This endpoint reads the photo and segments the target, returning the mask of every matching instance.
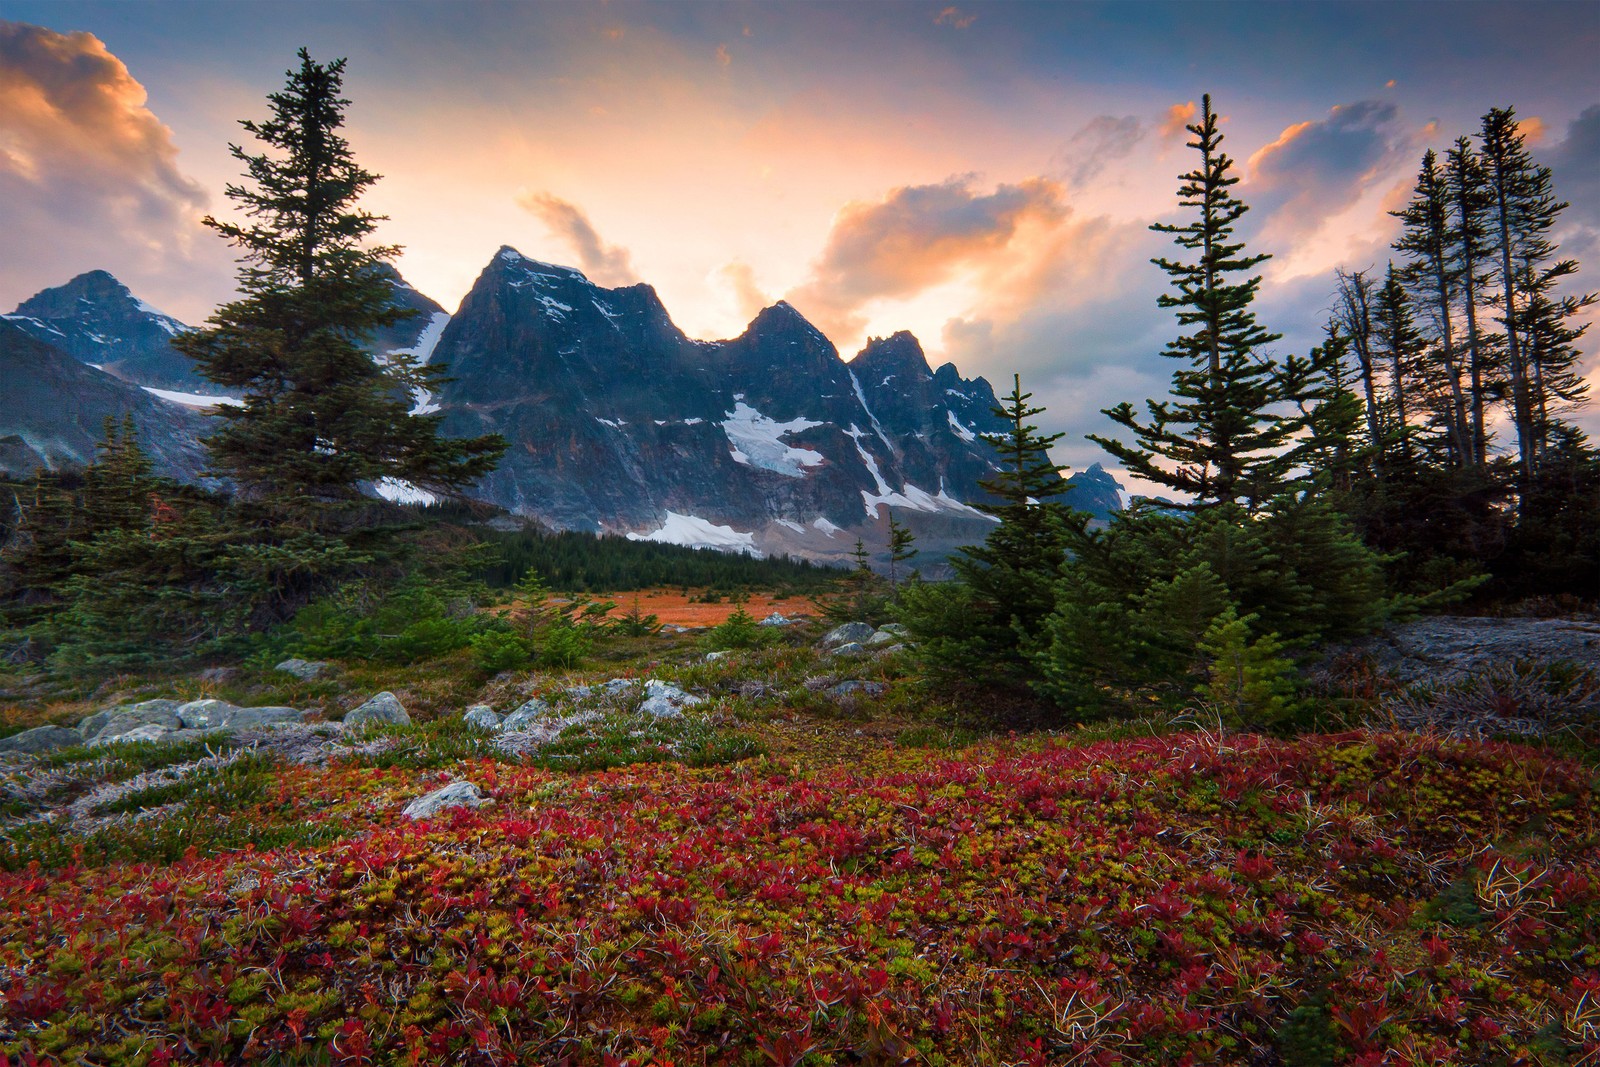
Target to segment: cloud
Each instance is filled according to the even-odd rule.
[[[736,260],[726,264],[717,271],[717,276],[728,284],[732,290],[741,320],[747,322],[753,319],[760,311],[774,302],[759,286],[755,280],[753,268],[744,261]]]
[[[541,221],[559,238],[567,242],[578,256],[580,269],[594,282],[602,286],[616,287],[634,284],[640,280],[633,268],[628,250],[618,246],[605,244],[586,215],[576,205],[550,194],[524,192],[517,197],[517,203]]]
[[[964,30],[970,27],[977,19],[978,15],[965,13],[953,5],[942,9],[933,21],[938,25],[948,25],[960,30]]]
[[[1600,227],[1600,103],[1587,107],[1568,127],[1565,138],[1548,152],[1548,165],[1552,168],[1555,191],[1560,199],[1569,203],[1566,219]]]
[[[1166,111],[1157,132],[1163,142],[1182,139],[1187,136],[1186,126],[1194,122],[1200,111],[1195,101],[1191,100],[1186,102],[1172,105]]]
[[[82,32],[64,34],[24,23],[0,21],[0,232],[13,254],[0,259],[0,289],[22,296],[65,281],[70,275],[99,267],[110,269],[148,299],[168,302],[206,274],[205,292],[215,290],[216,277],[227,277],[227,247],[204,233],[198,221],[208,203],[204,190],[180,170],[171,131],[146,107],[146,90],[96,36]],[[194,306],[173,309],[193,315]]]
[[[1061,185],[1045,178],[1030,178],[1016,184],[1001,184],[991,194],[975,191],[972,176],[956,176],[942,183],[895,188],[882,201],[850,203],[837,214],[823,250],[807,282],[787,295],[791,302],[836,340],[859,333],[864,321],[860,308],[876,299],[909,297],[955,278],[962,271],[990,266],[1014,252],[1013,242],[1024,228],[1054,226],[1067,216]]]
[[[1052,161],[1052,169],[1063,175],[1070,185],[1081,187],[1096,177],[1113,161],[1127,157],[1144,137],[1146,132],[1143,123],[1134,116],[1117,117],[1102,114],[1092,120],[1070,138]]]
[[[1360,196],[1364,182],[1386,163],[1394,162],[1398,150],[1410,148],[1400,129],[1398,107],[1391,102],[1369,100],[1333,107],[1326,118],[1290,124],[1274,141],[1252,154],[1246,166],[1251,194],[1257,204],[1269,204],[1273,208],[1290,205],[1321,218],[1348,206]]]

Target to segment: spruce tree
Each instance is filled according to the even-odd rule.
[[[1269,256],[1245,253],[1244,242],[1234,239],[1235,224],[1249,209],[1230,192],[1239,179],[1229,173],[1234,162],[1220,147],[1223,138],[1207,94],[1199,122],[1186,127],[1196,138],[1188,144],[1200,154],[1199,167],[1181,176],[1180,204],[1197,211],[1197,218],[1184,225],[1154,224],[1152,230],[1170,234],[1190,258],[1152,260],[1173,278],[1174,292],[1160,296],[1159,306],[1177,309],[1179,325],[1190,330],[1168,345],[1164,354],[1185,364],[1173,374],[1172,401],[1147,401],[1147,417],[1141,418],[1127,402],[1104,412],[1117,424],[1134,433],[1136,444],[1090,435],[1135,474],[1193,497],[1195,506],[1243,502],[1253,507],[1285,489],[1300,456],[1292,444],[1304,421],[1281,413],[1280,406],[1297,395],[1309,371],[1302,361],[1275,362],[1262,350],[1280,337],[1259,326],[1251,309],[1261,278],[1247,276]]]
[[[891,589],[898,589],[900,578],[899,571],[901,566],[910,562],[919,552],[914,546],[915,537],[909,529],[896,520],[891,509],[889,516],[888,547],[890,571],[889,578]]]
[[[1470,391],[1472,448],[1477,466],[1488,464],[1489,436],[1486,409],[1495,370],[1494,355],[1485,332],[1480,328],[1478,313],[1489,278],[1490,243],[1488,229],[1489,192],[1480,159],[1472,148],[1470,138],[1460,137],[1446,155],[1445,177],[1450,214],[1449,237],[1451,266],[1459,282],[1459,300],[1466,329],[1466,357]]]
[[[1395,437],[1399,443],[1401,460],[1409,467],[1415,460],[1412,423],[1415,413],[1414,405],[1408,402],[1407,384],[1413,376],[1422,348],[1422,338],[1416,327],[1409,297],[1398,276],[1394,266],[1391,262],[1387,269],[1384,286],[1378,291],[1375,320],[1375,334],[1389,367],[1390,379],[1390,399]]]
[[[280,521],[321,529],[384,478],[400,479],[429,491],[448,493],[466,486],[492,468],[505,445],[498,437],[443,439],[437,435],[441,416],[410,414],[410,391],[437,382],[440,368],[374,361],[362,345],[371,334],[408,314],[395,305],[385,267],[398,248],[367,244],[381,218],[358,207],[358,199],[379,177],[357,164],[341,131],[349,101],[340,96],[345,59],[319,65],[303,48],[283,90],[269,95],[271,118],[240,123],[264,148],[258,154],[230,144],[230,151],[244,166],[248,183],[226,187],[245,221],[203,220],[241,250],[240,299],[217,310],[207,327],[175,340],[211,382],[243,394],[243,405],[219,409],[225,425],[208,439],[214,469],[231,480],[244,499],[262,504]]]
[[[1447,395],[1446,426],[1452,461],[1460,465],[1473,465],[1477,458],[1473,449],[1460,371],[1460,355],[1455,341],[1454,314],[1458,277],[1451,253],[1450,200],[1445,174],[1434,151],[1428,150],[1424,155],[1411,202],[1404,209],[1390,213],[1402,221],[1402,234],[1393,244],[1394,249],[1412,257],[1400,276],[1409,290],[1429,312],[1438,363],[1429,375]]]

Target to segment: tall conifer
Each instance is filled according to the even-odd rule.
[[[440,439],[439,416],[410,414],[410,389],[436,382],[440,370],[404,363],[377,364],[362,347],[369,335],[409,314],[396,306],[384,268],[398,248],[366,244],[381,219],[356,204],[378,177],[357,164],[341,131],[348,100],[340,96],[345,60],[319,65],[303,48],[283,90],[269,95],[271,118],[240,123],[265,149],[258,154],[230,144],[230,151],[245,167],[247,184],[226,187],[246,221],[204,221],[241,250],[240,299],[217,310],[209,328],[184,335],[176,342],[214,383],[243,393],[244,404],[219,410],[226,424],[208,439],[214,467],[232,480],[246,499],[264,503],[275,514],[315,528],[384,478],[402,479],[424,489],[447,492],[466,486],[491,468],[505,447],[500,438]]]
[[[1278,364],[1263,350],[1281,337],[1259,326],[1251,309],[1261,278],[1248,275],[1270,256],[1246,253],[1244,243],[1234,238],[1235,224],[1249,209],[1231,193],[1233,160],[1222,150],[1218,121],[1206,94],[1199,122],[1186,127],[1195,137],[1188,145],[1200,154],[1199,167],[1181,176],[1180,203],[1198,215],[1185,225],[1155,224],[1151,229],[1171,235],[1189,258],[1152,260],[1173,278],[1174,292],[1160,296],[1159,306],[1173,308],[1186,332],[1167,346],[1164,354],[1186,364],[1174,373],[1170,401],[1147,400],[1147,417],[1140,417],[1127,402],[1105,412],[1113,421],[1134,433],[1136,444],[1090,435],[1134,473],[1193,497],[1197,506],[1242,502],[1253,507],[1284,490],[1300,456],[1291,443],[1305,422],[1281,410],[1304,385],[1310,370],[1301,360]]]

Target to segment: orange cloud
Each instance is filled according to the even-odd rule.
[[[866,321],[860,310],[870,301],[883,298],[907,298],[948,281],[965,269],[978,268],[1009,253],[1013,239],[1029,223],[1055,223],[1067,217],[1061,184],[1042,178],[1029,178],[1015,185],[1001,185],[988,195],[973,190],[970,177],[956,177],[939,184],[897,187],[881,201],[850,203],[837,214],[825,246],[807,282],[786,297],[832,338],[857,336]]]
[[[1162,122],[1158,128],[1158,135],[1164,141],[1180,137],[1186,133],[1186,126],[1194,121],[1198,114],[1198,104],[1191,100],[1186,102],[1172,105],[1166,111]]]
[[[752,320],[761,310],[774,302],[757,284],[752,266],[741,260],[735,260],[726,264],[716,272],[718,277],[727,283],[732,290],[741,321]]]
[[[202,231],[197,223],[208,202],[204,191],[180,170],[171,131],[146,107],[146,90],[96,36],[81,32],[65,34],[24,23],[0,21],[0,232],[13,255],[0,257],[0,284],[10,291],[35,291],[83,270],[104,266],[155,299],[186,290],[189,279],[183,276]],[[226,277],[226,247],[219,241],[201,240],[199,253],[210,260],[205,269]]]
[[[933,19],[936,25],[948,25],[960,30],[964,30],[970,27],[977,19],[978,15],[965,13],[954,6],[947,6]]]
[[[628,250],[618,246],[605,244],[588,218],[576,205],[547,193],[525,193],[518,194],[517,203],[541,221],[559,238],[565,241],[578,256],[580,268],[593,281],[601,286],[615,287],[635,284],[640,280],[633,268]]]
[[[731,65],[731,55],[726,44],[719,44],[716,49],[715,56],[719,65],[723,67],[727,67]]]

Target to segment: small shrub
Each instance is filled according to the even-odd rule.
[[[533,655],[527,641],[518,635],[502,631],[487,631],[471,637],[471,647],[474,660],[483,669],[494,673],[521,668],[529,663]]]
[[[706,643],[709,648],[720,651],[759,648],[771,643],[774,637],[771,628],[763,627],[741,606],[722,623],[712,629],[706,636]]]
[[[592,651],[593,635],[587,628],[559,619],[543,631],[537,657],[541,666],[568,669],[577,668]]]

